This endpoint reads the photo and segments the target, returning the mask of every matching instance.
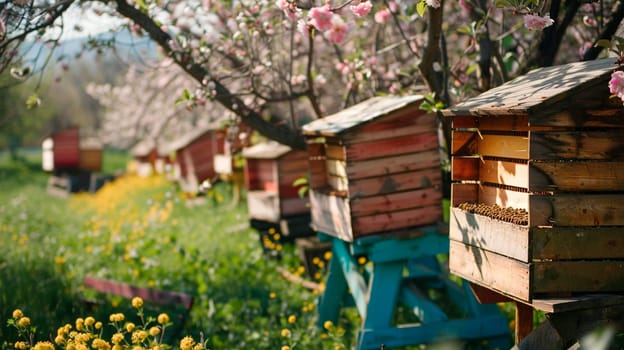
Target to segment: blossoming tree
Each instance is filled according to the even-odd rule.
[[[624,15],[624,0],[606,0],[591,2],[564,0],[539,1],[535,0],[463,0],[453,1],[431,0],[353,0],[318,2],[311,0],[279,0],[274,3],[266,0],[175,0],[164,3],[152,0],[116,0],[107,2],[67,0],[14,0],[0,4],[0,68],[12,64],[17,57],[16,46],[33,32],[54,45],[59,41],[52,28],[63,28],[64,15],[71,6],[81,6],[85,11],[98,4],[97,11],[126,18],[124,28],[149,37],[159,45],[163,54],[182,68],[197,84],[184,98],[189,105],[209,98],[239,116],[243,122],[268,137],[295,147],[305,146],[297,128],[306,119],[318,118],[372,95],[390,93],[434,92],[436,100],[449,104],[490,88],[534,66],[550,65],[556,62],[595,58],[602,48],[595,45],[600,40],[611,40]],[[27,74],[22,67],[17,73]]]

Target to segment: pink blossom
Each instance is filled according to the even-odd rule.
[[[468,0],[459,0],[459,4],[462,9],[462,15],[466,16],[469,15],[472,10],[472,7]]]
[[[338,69],[341,73],[341,74],[345,75],[349,74],[351,70],[348,64],[344,62],[340,62],[336,64],[336,69]]]
[[[391,13],[389,9],[386,8],[375,13],[374,18],[374,20],[378,23],[384,23],[388,21],[391,17]]]
[[[624,101],[624,71],[616,71],[611,74],[611,79],[608,84],[611,93],[615,95]]]
[[[306,36],[309,36],[310,33],[308,23],[306,20],[300,19],[297,23],[297,30],[302,34]]]
[[[306,78],[305,76],[300,74],[301,75],[296,75],[291,77],[291,84],[296,85],[303,84],[301,83],[305,82]]]
[[[337,44],[341,43],[344,39],[347,33],[347,25],[339,15],[334,14],[331,23],[332,26],[328,33],[329,37],[329,41],[333,44]]]
[[[547,27],[551,26],[554,22],[554,20],[550,18],[548,14],[541,17],[537,15],[528,14],[524,15],[524,19],[525,25],[529,30],[540,31]]]
[[[366,1],[359,1],[355,4],[350,6],[353,13],[357,16],[362,17],[368,15],[372,8],[372,4],[371,1],[370,1],[364,0]]]
[[[427,5],[430,7],[435,8],[439,8],[441,4],[441,0],[426,0]]]
[[[3,39],[6,32],[6,27],[3,18],[0,17],[0,39]]]
[[[584,16],[583,17],[583,22],[586,26],[591,27],[595,27],[597,26],[596,21],[591,17],[586,15]]]
[[[389,9],[394,13],[396,13],[398,11],[398,7],[397,3],[393,1],[389,1],[388,4]]]
[[[310,24],[320,31],[324,31],[328,30],[332,28],[332,22],[333,14],[330,9],[329,4],[327,4],[321,7],[315,7],[311,9],[308,15],[310,19]]]
[[[293,2],[286,0],[276,0],[276,4],[279,8],[283,10],[284,14],[290,19],[292,20],[296,20],[298,18],[297,13],[298,15],[298,10]]]

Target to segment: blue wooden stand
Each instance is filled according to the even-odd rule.
[[[319,299],[319,326],[328,320],[336,323],[345,298],[349,294],[362,319],[362,326],[358,333],[356,350],[376,350],[411,345],[428,344],[451,340],[463,342],[487,339],[486,349],[510,349],[511,340],[508,322],[495,305],[480,305],[466,283],[459,284],[449,279],[449,274],[441,267],[436,255],[448,253],[448,236],[437,232],[436,227],[422,227],[418,233],[406,238],[398,238],[374,236],[356,239],[352,244],[319,232],[319,238],[332,241],[332,257],[329,265],[325,289]],[[409,307],[418,319],[418,323],[399,325],[393,324],[396,307],[400,303]],[[450,301],[454,306],[452,315],[437,304],[429,295],[432,290],[443,293],[446,301]],[[355,260],[362,255],[371,263],[361,267]]]

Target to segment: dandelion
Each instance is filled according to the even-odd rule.
[[[290,350],[290,346],[286,345],[283,345],[281,348],[281,350]]]
[[[84,323],[85,326],[93,326],[95,323],[95,319],[93,317],[89,316],[90,317],[85,318]]]
[[[272,292],[269,293],[269,298],[271,299],[275,299],[276,297],[276,293]]]
[[[331,331],[334,327],[333,322],[329,320],[328,320],[323,323],[323,328],[327,330],[327,331]]]
[[[326,251],[324,254],[324,258],[327,262],[328,261],[330,260],[332,256],[332,252],[330,251]]]
[[[283,330],[282,328],[280,335],[281,333],[281,337],[285,337],[284,338],[292,336],[291,335],[291,331],[289,329],[285,328]]]
[[[31,322],[29,317],[24,317],[26,316],[19,318],[18,322],[17,320],[17,325],[20,327],[26,327],[30,326]]]
[[[140,309],[143,305],[143,299],[139,297],[134,297],[131,301],[132,308],[133,307],[137,309]]]
[[[295,315],[291,315],[287,318],[289,319],[287,320],[289,324],[294,324],[296,321],[296,317]]]
[[[24,316],[22,311],[19,309],[17,309],[12,312],[13,319],[18,320]]]
[[[33,348],[33,350],[54,350],[54,344],[48,341],[44,341],[42,342],[37,342]]]
[[[195,343],[192,337],[188,336],[185,336],[180,342],[180,350],[192,350]]]
[[[166,313],[162,313],[158,315],[157,320],[159,324],[164,325],[169,323],[170,322],[170,318],[169,317]]]
[[[154,337],[160,334],[160,327],[156,326],[154,326],[150,328],[149,333],[150,336]]]
[[[124,335],[121,333],[115,333],[111,338],[111,342],[116,345],[122,344],[120,343],[123,342],[124,338]]]

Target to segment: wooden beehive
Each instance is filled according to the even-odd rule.
[[[53,133],[43,141],[42,146],[43,170],[58,172],[68,170],[75,170],[79,169],[80,163],[80,139],[79,130],[76,126],[59,131]]]
[[[175,177],[183,191],[189,193],[197,193],[199,190],[199,185],[205,180],[213,180],[216,175],[213,164],[215,144],[214,140],[216,132],[220,126],[216,123],[203,127],[199,127],[185,135],[177,139],[172,143],[164,147],[159,151],[163,154],[174,154],[175,164],[173,165],[179,169],[179,176]]]
[[[362,236],[395,232],[418,226],[437,223],[442,217],[441,170],[440,166],[436,116],[425,112],[418,107],[424,99],[420,96],[395,97],[389,96],[369,99],[333,115],[305,125],[302,130],[307,139],[310,168],[310,196],[313,227],[318,231],[349,241]]]
[[[95,139],[91,138],[85,138],[80,140],[80,154],[79,169],[83,171],[92,172],[96,172],[101,171],[102,167],[103,156],[102,151],[102,146],[100,142]]]
[[[450,226],[450,268],[452,272],[470,281],[523,301],[529,301],[538,296],[590,292],[624,292],[624,158],[624,109],[620,100],[611,98],[607,84],[615,67],[613,58],[538,69],[445,111],[453,120],[452,161],[452,184]]]
[[[152,175],[156,169],[156,163],[158,159],[158,150],[154,141],[150,140],[144,140],[134,145],[130,151],[130,153],[132,156],[135,169],[137,175],[145,177]]]
[[[245,159],[245,166],[244,170],[247,193],[248,214],[251,219],[272,223],[281,224],[281,221],[296,216],[309,216],[308,198],[299,196],[298,189],[292,184],[295,180],[306,176],[308,172],[307,153],[304,151],[291,149],[291,148],[273,141],[268,141],[243,149],[242,155]]]

